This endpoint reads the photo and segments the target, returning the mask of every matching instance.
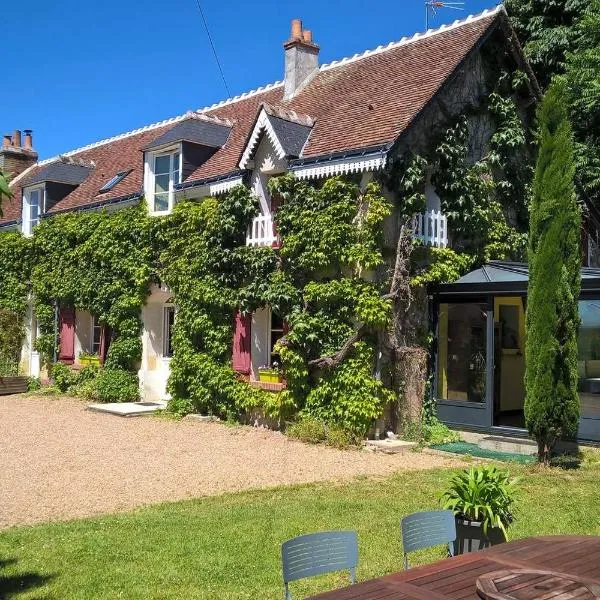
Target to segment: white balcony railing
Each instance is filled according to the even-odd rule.
[[[266,246],[271,246],[278,241],[278,239],[275,233],[273,220],[271,215],[260,215],[254,219],[248,229],[246,240],[246,245],[255,247]]]
[[[448,243],[447,218],[441,211],[434,210],[430,210],[423,213],[415,215],[414,220],[414,229],[415,237],[423,241],[427,245],[439,247],[446,247]]]

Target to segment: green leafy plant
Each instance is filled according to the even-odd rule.
[[[93,380],[93,394],[95,399],[101,402],[134,402],[139,400],[139,388],[138,379],[136,375],[125,370],[104,368],[99,371],[95,380]]]
[[[305,443],[316,444],[324,442],[327,438],[327,434],[326,425],[320,420],[310,417],[304,417],[288,426],[286,430],[286,435]]]
[[[460,518],[481,523],[485,535],[491,526],[501,529],[506,539],[508,539],[507,529],[514,519],[515,487],[519,480],[510,477],[508,471],[499,470],[494,466],[484,465],[471,468],[454,476],[442,497],[444,508],[454,511],[455,515]]]
[[[323,443],[338,449],[346,449],[356,446],[360,443],[360,439],[352,433],[342,427],[335,425],[331,426],[320,420],[310,416],[302,416],[301,418],[287,427],[285,432],[287,436],[305,443],[314,444],[319,444]]]
[[[34,392],[40,390],[42,387],[41,379],[38,377],[29,377],[28,379],[28,383],[27,388],[28,392]]]
[[[77,383],[77,374],[67,365],[59,362],[53,365],[51,371],[51,377],[54,384],[62,393],[66,393],[71,387]]]
[[[0,309],[0,376],[13,376],[18,374],[18,369],[22,344],[24,337],[24,331],[21,318],[19,314],[13,311],[4,309]]]

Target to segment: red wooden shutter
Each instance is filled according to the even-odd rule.
[[[64,363],[69,364],[73,364],[75,356],[75,310],[72,308],[61,308],[60,313],[60,339],[59,360]]]
[[[233,343],[233,369],[240,373],[249,374],[251,370],[251,315],[243,315],[238,312],[235,317]]]
[[[110,327],[107,325],[102,325],[101,332],[100,340],[99,353],[100,364],[103,365],[105,361],[110,343],[111,331]]]

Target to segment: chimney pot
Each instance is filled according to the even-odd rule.
[[[303,33],[303,40],[308,43],[312,43],[312,32],[309,30],[304,30]]]
[[[291,25],[291,40],[300,40],[303,38],[302,33],[302,21],[299,19],[293,19]]]
[[[15,130],[13,135],[12,142],[13,146],[17,148],[21,148],[21,131],[19,130]]]
[[[10,134],[6,134],[3,138],[3,147],[6,148],[11,146],[11,136]]]
[[[23,131],[25,135],[24,144],[24,149],[31,150],[32,150],[32,130],[28,129]]]

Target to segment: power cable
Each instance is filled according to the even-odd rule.
[[[228,87],[221,64],[219,60],[217,52],[211,36],[205,16],[203,10],[201,6],[200,0],[196,0],[197,5],[209,40],[213,53],[225,87],[228,97],[232,97]]]

